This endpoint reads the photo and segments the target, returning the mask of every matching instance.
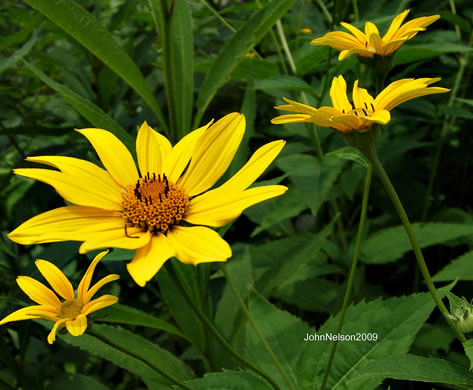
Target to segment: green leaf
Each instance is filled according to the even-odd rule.
[[[337,350],[327,383],[326,389],[349,390],[371,390],[381,383],[382,378],[365,378],[347,384],[356,375],[368,364],[381,358],[402,354],[407,352],[417,333],[432,311],[435,304],[428,292],[404,297],[360,303],[347,309],[341,334],[350,339],[338,343]],[[334,335],[338,325],[339,315],[331,318],[315,333],[320,339],[303,342],[301,337],[302,350],[297,367],[300,390],[311,390],[320,386],[332,345],[327,336]],[[371,335],[370,339],[362,340],[363,335]],[[321,339],[324,335],[325,341]],[[356,341],[357,336],[360,340]]]
[[[109,388],[104,385],[94,378],[93,377],[80,374],[75,374],[71,375],[65,374],[58,377],[55,377],[46,390],[62,390],[66,389],[71,390],[108,390]]]
[[[31,37],[21,48],[17,50],[5,60],[0,64],[0,75],[4,71],[11,67],[15,66],[17,62],[25,56],[34,46],[38,39],[37,34],[35,30]]]
[[[396,226],[378,231],[370,235],[368,239],[363,242],[362,247],[362,259],[365,263],[378,264],[396,261],[412,248],[403,226]],[[421,248],[427,247],[433,245],[444,243],[450,240],[473,234],[473,226],[464,224],[436,223],[424,223],[426,224],[415,223],[412,227]]]
[[[105,315],[106,317],[98,319],[98,321],[141,326],[162,330],[174,334],[183,338],[187,337],[174,326],[165,321],[151,315],[134,308],[119,304],[115,304],[106,308],[102,309],[98,315]]]
[[[112,340],[121,347],[132,352],[145,359],[157,366],[164,372],[180,380],[187,380],[193,378],[190,369],[179,359],[169,352],[161,348],[142,337],[123,329],[113,327],[106,325],[99,325],[95,324],[94,329]],[[171,382],[142,362],[109,345],[104,343],[96,338],[87,334],[77,337],[68,334],[60,338],[60,339],[81,349],[110,361],[118,366],[123,368],[142,378],[147,378],[165,384],[171,384]]]
[[[235,33],[222,50],[216,59],[212,67],[206,76],[200,88],[197,100],[197,106],[198,110],[194,122],[194,127],[197,127],[210,102],[218,91],[228,79],[239,62],[243,59],[245,54],[257,44],[271,28],[294,4],[296,0],[273,0],[264,7],[253,14],[243,26]]]
[[[117,136],[127,147],[131,151],[135,151],[135,142],[131,136],[118,124],[97,106],[77,93],[53,80],[33,65],[24,60],[23,61],[24,63],[33,73],[37,77],[64,98],[69,104],[89,121],[95,127],[108,130]]]
[[[473,281],[473,251],[470,251],[455,259],[451,263],[447,265],[433,277],[433,281],[443,281],[464,280]]]
[[[413,45],[403,45],[399,51],[395,55],[395,61],[397,65],[405,64],[438,56],[443,54],[456,53],[469,53],[473,51],[473,48],[466,45],[462,45],[449,42],[438,42],[434,43],[429,43]]]
[[[139,69],[123,48],[117,43],[112,35],[93,15],[88,12],[77,3],[72,0],[24,0],[27,4],[36,9],[69,34],[109,67],[116,73],[138,93],[153,111],[161,123],[162,127],[167,131],[167,125],[160,108],[155,99]]]
[[[273,388],[264,380],[256,376],[252,373],[244,371],[236,371],[224,370],[223,372],[206,374],[203,378],[186,383],[187,385],[196,390],[244,390],[248,389],[255,390],[272,390]]]
[[[473,339],[469,339],[463,346],[466,354],[468,357],[470,361],[470,370],[473,370]]]
[[[368,169],[369,163],[365,156],[361,153],[359,149],[351,147],[344,147],[325,154],[326,155],[348,160],[353,161],[357,163]]]
[[[296,366],[301,350],[301,343],[306,334],[310,332],[310,327],[294,316],[284,311],[278,309],[271,304],[254,290],[250,293],[249,308],[251,317],[259,331],[264,337],[278,361],[287,378],[291,383],[293,388],[297,388]],[[270,374],[273,379],[283,388],[288,388],[287,383],[269,354],[258,337],[252,326],[248,326],[248,354],[251,360],[257,363],[262,370]]]
[[[275,90],[298,91],[302,91],[311,93],[313,92],[313,88],[303,80],[300,78],[295,76],[282,75],[278,76],[255,81],[253,89],[266,90]]]
[[[408,354],[395,356],[389,358],[376,360],[367,365],[354,376],[350,383],[356,385],[356,381],[360,379],[375,378],[383,379],[388,378],[403,380],[447,384],[465,387],[469,389],[473,386],[473,374],[465,368],[445,360],[434,358],[429,358]]]

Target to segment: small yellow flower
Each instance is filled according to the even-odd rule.
[[[280,185],[261,186],[248,189],[277,156],[285,144],[283,140],[271,142],[259,148],[245,165],[229,180],[217,188],[209,190],[223,175],[232,161],[245,132],[245,117],[233,112],[213,124],[209,124],[190,133],[172,147],[167,138],[150,128],[146,122],[141,126],[136,141],[137,157],[140,175],[129,151],[113,134],[105,130],[92,128],[77,130],[91,142],[106,170],[84,160],[61,156],[30,157],[26,160],[50,165],[59,170],[41,169],[15,169],[16,174],[42,181],[54,187],[63,198],[74,205],[58,208],[31,218],[8,235],[11,240],[24,245],[71,240],[84,241],[80,248],[80,253],[101,248],[113,247],[136,250],[133,260],[127,264],[128,271],[138,285],[143,286],[152,278],[169,258],[174,256],[183,263],[196,265],[203,262],[226,261],[232,254],[230,246],[211,227],[223,226],[238,217],[247,207],[282,194],[288,189]]]
[[[271,123],[278,124],[304,122],[312,122],[323,127],[329,127],[342,133],[363,132],[368,130],[373,123],[386,124],[390,121],[390,110],[402,103],[420,96],[448,92],[449,89],[437,87],[428,88],[429,85],[440,80],[439,78],[404,79],[393,82],[382,91],[375,99],[363,88],[358,88],[358,79],[354,84],[352,96],[354,105],[349,102],[347,95],[347,86],[342,74],[338,77],[334,77],[330,91],[330,95],[333,107],[322,107],[318,109],[284,98],[288,104],[275,107],[280,110],[295,112],[299,114],[282,115],[272,119]]]
[[[117,302],[118,298],[111,295],[104,295],[96,299],[92,299],[99,289],[109,282],[119,279],[119,275],[112,274],[105,277],[89,288],[96,265],[108,252],[104,251],[97,255],[88,268],[77,289],[77,295],[74,295],[74,291],[71,283],[59,268],[50,262],[38,259],[35,263],[40,272],[58,295],[64,299],[62,302],[54,292],[43,284],[28,276],[20,276],[16,279],[18,284],[28,297],[40,305],[22,308],[12,313],[0,321],[0,325],[15,321],[43,318],[55,323],[47,338],[50,345],[55,341],[57,329],[65,327],[72,336],[81,336],[87,328],[87,315]]]
[[[303,28],[299,31],[303,34],[311,34],[313,33],[312,29],[309,28],[309,27],[305,27]]]
[[[374,53],[381,56],[391,56],[406,41],[414,37],[420,31],[424,31],[425,28],[440,18],[440,16],[436,15],[416,18],[400,26],[409,12],[409,8],[394,18],[386,34],[381,38],[378,29],[375,24],[366,21],[364,33],[352,25],[344,22],[340,24],[352,33],[337,31],[329,32],[322,37],[314,39],[311,43],[313,45],[327,45],[335,49],[340,51],[339,58],[340,61],[351,55],[356,54],[363,57],[373,58]]]
[[[249,52],[245,54],[245,57],[249,58],[253,58],[256,57],[256,53],[254,52]]]

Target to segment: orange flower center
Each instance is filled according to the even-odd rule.
[[[73,299],[71,300],[67,300],[61,303],[61,305],[58,310],[58,316],[59,318],[75,320],[78,315],[81,314],[84,305],[83,304],[79,299]]]
[[[172,224],[177,224],[182,220],[188,201],[188,196],[184,191],[173,183],[169,182],[165,174],[161,175],[150,175],[149,173],[144,177],[139,179],[135,185],[130,185],[125,193],[122,194],[123,200],[122,204],[124,210],[122,214],[123,218],[134,227],[140,227],[151,232],[166,232]]]

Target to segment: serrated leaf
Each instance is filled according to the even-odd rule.
[[[465,352],[465,353],[469,359],[470,363],[470,370],[473,370],[473,339],[470,339],[465,343],[463,345]]]
[[[196,390],[252,390],[271,390],[273,389],[267,382],[251,373],[244,371],[236,371],[224,370],[223,372],[206,374],[203,378],[186,383],[187,385]]]
[[[344,147],[325,154],[325,155],[349,160],[353,161],[368,169],[369,163],[365,156],[361,153],[359,149],[351,147]]]
[[[396,261],[412,248],[405,231],[402,225],[378,231],[370,235],[362,244],[362,259],[365,263],[376,264],[386,263]],[[426,224],[415,223],[412,226],[420,247],[422,248],[446,242],[450,240],[473,234],[473,226],[464,224],[434,223],[424,223]]]
[[[408,354],[396,356],[385,359],[375,360],[367,365],[354,376],[350,383],[356,384],[357,380],[365,378],[390,378],[402,380],[447,384],[465,387],[469,389],[473,386],[473,374],[465,368],[445,360],[434,358],[429,358]]]
[[[441,281],[464,280],[473,280],[473,251],[470,251],[455,259],[451,263],[447,265],[433,277],[433,281]]]

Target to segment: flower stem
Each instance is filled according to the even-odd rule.
[[[375,172],[376,172],[383,184],[399,216],[407,234],[416,257],[419,268],[423,276],[425,282],[436,304],[447,323],[452,329],[461,343],[466,342],[466,338],[456,327],[452,320],[450,319],[448,311],[441,299],[435,287],[413,230],[406,213],[400,200],[388,176],[378,158],[374,144],[373,143],[359,148],[371,163]]]
[[[342,328],[346,310],[351,299],[351,292],[354,278],[359,257],[362,238],[366,219],[368,202],[372,175],[372,166],[369,165],[366,173],[363,193],[362,204],[358,229],[353,258],[349,274],[341,311],[337,327],[336,334],[340,333]],[[332,348],[328,360],[320,390],[324,390],[327,381],[338,343],[337,340],[332,344]]]
[[[178,277],[171,263],[169,261],[164,265],[172,281],[183,297],[191,308],[210,332],[222,346],[227,351],[235,358],[249,368],[261,376],[269,382],[275,390],[280,390],[280,389],[276,382],[263,371],[261,370],[236,351],[225,339],[219,332],[211,321],[207,317],[194,303],[186,291],[181,285]]]
[[[224,275],[241,309],[247,318],[250,324],[253,328],[257,336],[260,340],[262,344],[267,351],[271,358],[283,377],[288,386],[289,389],[294,390],[294,388],[287,375],[284,371],[278,359],[272,350],[270,346],[254,322],[246,305],[240,295],[231,277],[226,269],[225,264],[220,263],[220,268]]]
[[[145,358],[121,346],[102,333],[94,329],[89,328],[86,333],[96,338],[102,342],[140,361],[170,381],[174,384],[179,386],[184,389],[189,390],[194,390],[188,386],[184,383],[165,372],[160,368]]]

